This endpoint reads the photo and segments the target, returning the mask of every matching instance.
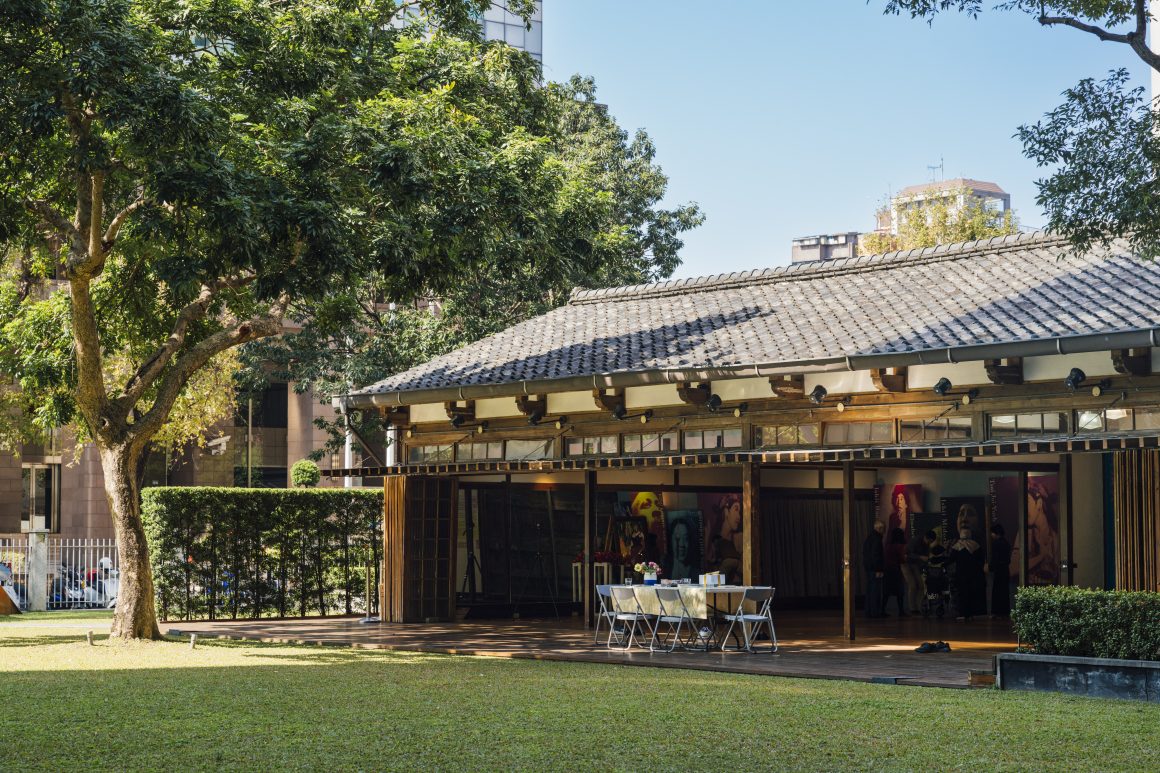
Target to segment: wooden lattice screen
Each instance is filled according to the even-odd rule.
[[[450,478],[412,476],[387,476],[384,482],[384,563],[382,597],[382,618],[389,622],[419,622],[450,619],[454,613],[454,581],[457,520],[457,480]]]
[[[1113,463],[1113,481],[1115,537],[1115,572],[1117,589],[1160,591],[1160,452],[1153,450],[1131,450],[1115,453]]]

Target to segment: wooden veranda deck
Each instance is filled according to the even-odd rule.
[[[852,642],[840,637],[841,618],[835,613],[800,612],[783,614],[776,622],[780,648],[778,653],[698,652],[652,653],[635,649],[625,652],[593,644],[593,633],[576,618],[524,620],[469,621],[438,624],[362,624],[353,618],[313,618],[278,620],[191,622],[174,621],[161,625],[170,635],[210,637],[433,653],[691,669],[765,675],[886,682],[923,686],[967,687],[969,671],[991,672],[993,655],[1016,647],[1008,621],[977,620],[969,623],[927,620],[917,617],[859,621],[858,639]],[[947,640],[952,652],[920,654],[913,650],[924,641]]]

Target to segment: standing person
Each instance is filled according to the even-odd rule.
[[[867,581],[866,588],[866,602],[865,611],[868,618],[878,618],[886,616],[883,610],[883,580],[885,572],[885,559],[883,543],[883,536],[885,532],[885,523],[881,520],[875,520],[872,533],[868,535],[862,546],[862,558]]]
[[[899,617],[908,615],[906,592],[903,579],[902,567],[907,563],[907,547],[905,533],[901,528],[895,528],[890,531],[885,549],[885,567],[883,597],[883,612],[885,612],[891,598],[895,599]]]
[[[904,580],[906,584],[909,613],[914,614],[920,614],[922,610],[921,604],[926,592],[922,571],[926,564],[930,553],[930,548],[936,541],[937,535],[932,529],[923,534],[915,534],[907,544],[906,553],[906,561],[901,567]]]
[[[1003,618],[1010,616],[1010,566],[1012,555],[1012,548],[1005,536],[1005,530],[1001,524],[996,523],[991,526],[991,556],[989,564],[985,568],[990,572],[992,580],[991,595],[991,616]]]
[[[985,557],[981,545],[973,539],[969,529],[964,528],[959,533],[959,539],[950,546],[950,556],[955,568],[954,579],[955,603],[957,611],[957,619],[961,621],[970,621],[974,615],[984,611],[977,608],[980,597],[979,586],[986,584],[983,569]]]

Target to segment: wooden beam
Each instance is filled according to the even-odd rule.
[[[711,394],[711,386],[707,383],[700,383],[695,385],[685,382],[679,382],[676,388],[679,399],[685,404],[697,407],[703,406],[708,401]]]
[[[475,410],[474,401],[468,400],[466,406],[461,406],[455,401],[446,401],[444,404],[445,411],[449,420],[453,420],[460,416],[464,422],[473,421],[475,417]]]
[[[584,473],[584,502],[583,529],[584,533],[583,612],[586,629],[592,627],[597,613],[594,595],[594,543],[597,533],[596,472],[589,470]]]
[[[400,406],[395,408],[385,408],[381,409],[382,416],[384,421],[388,426],[397,427],[405,427],[410,425],[410,406]]]
[[[1152,374],[1151,350],[1147,348],[1138,348],[1136,349],[1117,349],[1111,351],[1111,357],[1114,368],[1118,373],[1136,376],[1146,376]]]
[[[790,375],[772,376],[768,379],[773,392],[776,397],[787,399],[801,399],[804,395],[804,375]]]
[[[1074,585],[1074,554],[1072,484],[1072,454],[1066,453],[1060,455],[1058,474],[1059,517],[1060,561],[1060,584],[1067,586]]]
[[[1001,360],[996,358],[985,362],[985,370],[990,381],[995,384],[1012,385],[1022,385],[1024,380],[1022,357],[1014,357]]]
[[[742,533],[743,537],[742,558],[742,571],[744,585],[761,585],[763,576],[760,563],[761,553],[761,540],[760,465],[751,462],[742,466]]]
[[[842,467],[842,543],[843,557],[842,561],[843,591],[843,628],[845,637],[850,640],[854,640],[856,635],[855,627],[855,564],[854,559],[855,509],[854,490],[855,476],[853,462],[843,462]]]
[[[872,381],[879,392],[894,393],[899,393],[907,391],[907,369],[905,366],[890,369],[880,368],[872,368],[870,372]]]

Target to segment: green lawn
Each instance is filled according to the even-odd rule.
[[[219,642],[187,643],[109,644],[102,633],[93,648],[85,642],[86,630],[107,630],[105,614],[29,616],[0,622],[0,770],[118,769],[478,769],[587,770],[804,768],[809,769],[1160,769],[1160,706],[985,690],[965,691],[622,667]]]

